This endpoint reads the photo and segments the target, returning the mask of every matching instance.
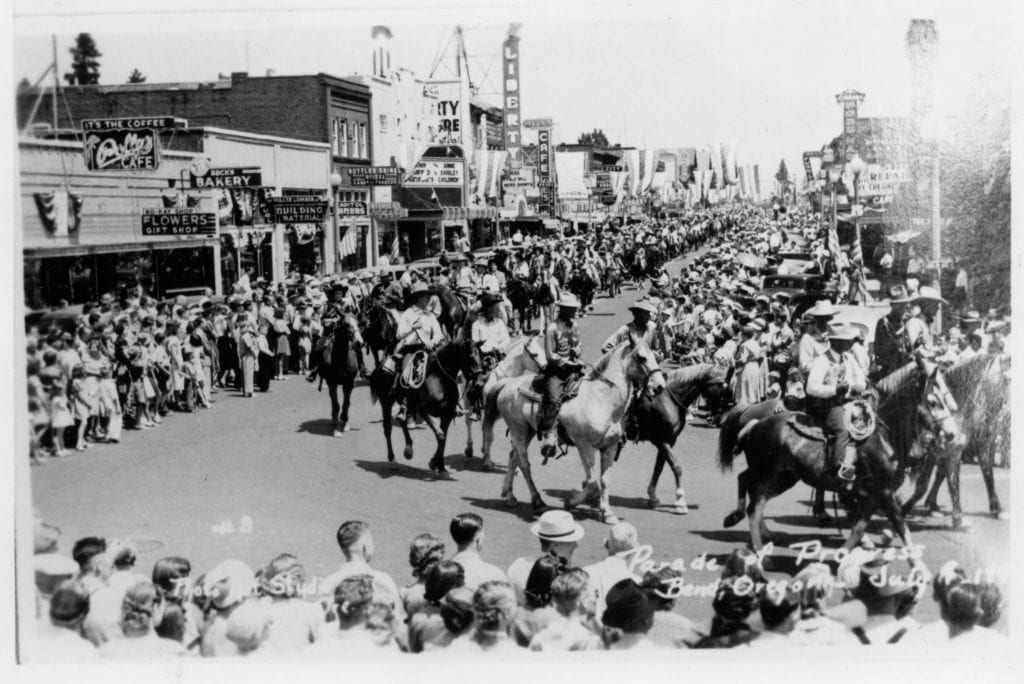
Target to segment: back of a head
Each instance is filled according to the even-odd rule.
[[[636,583],[631,579],[625,579],[618,582],[610,588],[605,597],[606,608],[602,616],[602,622],[605,626],[620,630],[625,633],[645,633],[650,630],[653,622],[654,605]]]
[[[712,604],[716,617],[727,622],[743,622],[749,617],[757,602],[756,594],[751,591],[748,584],[736,578],[721,579]]]
[[[336,537],[339,548],[347,555],[362,538],[369,528],[368,524],[362,521],[354,520],[342,523],[337,532]]]
[[[280,598],[287,598],[299,596],[305,581],[305,573],[303,567],[294,555],[287,553],[283,553],[274,558],[270,563],[259,570],[257,574],[259,593]]]
[[[765,583],[766,581],[763,568],[759,559],[755,553],[745,548],[738,548],[731,553],[724,563],[720,579],[726,579],[743,576],[750,578],[757,584]]]
[[[636,529],[631,523],[621,522],[614,525],[610,530],[607,542],[607,546],[609,553],[614,554],[631,550],[636,548],[638,544],[638,533]]]
[[[550,593],[555,607],[561,615],[567,616],[576,611],[590,586],[589,574],[580,568],[571,568],[564,571],[552,581]]]
[[[145,580],[133,584],[126,593],[122,602],[121,619],[122,628],[126,636],[141,636],[148,632],[151,627],[158,600],[157,588],[150,582]]]
[[[65,580],[56,590],[51,597],[49,607],[49,616],[52,623],[57,626],[72,627],[81,623],[88,614],[90,607],[90,601],[89,594],[81,583],[73,580]]]
[[[346,578],[335,588],[334,599],[335,608],[340,621],[350,621],[364,615],[366,609],[374,598],[374,580],[371,574],[362,574]]]
[[[430,570],[434,566],[444,558],[445,552],[445,546],[442,540],[430,533],[425,533],[417,536],[411,544],[409,554],[409,563],[412,569],[413,576],[422,580]]]
[[[233,643],[241,654],[246,654],[256,650],[268,636],[271,620],[267,605],[260,600],[250,599],[243,602],[232,612],[227,621],[226,630],[226,638]]]
[[[251,568],[242,561],[235,559],[229,559],[223,561],[206,573],[203,585],[204,593],[219,610],[237,604],[252,594],[256,587],[255,575]]]
[[[759,612],[763,623],[766,629],[774,629],[780,625],[798,609],[799,605],[788,592],[776,589],[764,591],[759,602]]]
[[[1003,595],[999,586],[993,581],[983,581],[979,583],[979,603],[983,614],[977,625],[988,628],[998,623],[1002,616],[1003,602]]]
[[[97,537],[85,537],[76,541],[73,548],[72,556],[75,561],[84,572],[87,569],[90,561],[96,556],[106,551],[107,547],[105,539]]]
[[[473,541],[483,528],[483,521],[481,517],[472,513],[464,513],[456,516],[452,519],[449,529],[454,542],[461,547],[466,545]]]
[[[666,565],[658,569],[649,571],[645,574],[641,583],[641,588],[655,604],[657,610],[671,611],[674,607],[677,594],[677,586],[683,576],[681,571]]]
[[[464,586],[465,580],[465,571],[461,565],[453,561],[442,561],[435,564],[427,574],[424,580],[424,599],[432,605],[438,605],[444,596],[453,589]]]
[[[499,632],[506,631],[511,620],[515,613],[517,606],[515,591],[509,583],[501,581],[488,581],[481,585],[474,594],[473,601],[474,622],[479,630],[489,632]]]
[[[457,587],[446,594],[440,602],[440,615],[447,630],[454,635],[459,635],[465,632],[473,623],[473,604],[474,592],[466,587]]]
[[[981,601],[981,593],[980,588],[977,584],[966,582],[959,582],[949,587],[942,605],[942,619],[951,627],[960,630],[970,630],[980,622],[985,616]]]
[[[534,609],[543,607],[549,604],[551,600],[551,587],[554,580],[560,573],[564,565],[561,559],[549,555],[545,555],[536,560],[529,574],[524,590],[524,594],[526,606]]]

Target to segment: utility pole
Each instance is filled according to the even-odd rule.
[[[57,57],[56,36],[52,34],[53,71],[54,81],[53,106],[52,110],[53,124],[53,130],[55,134],[58,127],[58,99],[60,83],[59,78],[59,73],[57,63]]]

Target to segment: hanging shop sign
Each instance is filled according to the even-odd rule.
[[[217,225],[216,214],[212,212],[199,212],[186,209],[146,209],[142,216],[142,235],[147,236],[202,235],[215,235]]]
[[[240,168],[211,168],[207,160],[200,158],[193,163],[189,169],[190,187],[200,189],[233,188],[258,187],[262,186],[262,180],[261,169],[252,167]]]
[[[362,201],[339,201],[337,204],[337,215],[340,217],[355,217],[367,215],[367,203]]]
[[[462,186],[464,182],[464,161],[449,161],[421,159],[416,165],[405,180],[405,187],[454,186]]]
[[[265,199],[269,209],[272,222],[278,224],[318,224],[323,222],[327,214],[327,202],[316,195],[295,195],[293,196],[269,197]]]
[[[392,186],[401,184],[401,168],[390,166],[372,166],[370,167],[352,167],[347,170],[350,178],[351,185],[359,187],[366,186]]]
[[[522,122],[523,127],[531,129],[549,129],[553,127],[553,119],[549,118],[535,118],[533,119],[527,119]]]
[[[424,84],[424,98],[434,103],[435,111],[432,144],[450,144],[461,145],[470,141],[466,132],[468,109],[468,90],[460,79],[452,81],[432,81]]]
[[[504,105],[503,110],[505,146],[511,160],[519,161],[521,145],[520,95],[519,48],[519,38],[514,34],[509,34],[503,44],[503,85]]]
[[[551,175],[551,147],[550,143],[551,133],[550,129],[545,128],[538,131],[538,142],[537,165],[538,177],[542,180],[550,179]]]
[[[89,170],[133,170],[152,171],[158,169],[160,160],[159,139],[157,132],[153,129],[118,129],[88,131],[85,136],[84,151],[86,166]]]

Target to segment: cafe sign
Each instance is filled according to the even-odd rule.
[[[159,138],[156,130],[148,128],[140,129],[117,129],[91,130],[86,132],[83,150],[87,169],[94,171],[113,171],[128,170],[153,171],[158,169],[160,160]]]
[[[216,214],[209,212],[201,212],[185,209],[146,209],[142,217],[142,232],[143,236],[215,235],[217,225]]]

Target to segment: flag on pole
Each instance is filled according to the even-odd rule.
[[[845,258],[840,247],[837,231],[835,225],[830,224],[827,231],[827,249],[837,272],[839,282],[837,287],[840,293],[848,292],[849,286],[848,279],[843,270],[843,262]]]
[[[344,258],[356,253],[356,233],[358,229],[356,226],[350,226],[340,241],[339,250],[340,258]]]
[[[397,264],[399,259],[400,254],[399,243],[399,238],[397,228],[390,248],[390,264]]]
[[[855,270],[854,281],[855,289],[850,291],[849,296],[851,303],[861,303],[865,304],[870,303],[873,299],[868,292],[863,269],[864,261],[862,246],[859,237],[859,231],[856,231],[853,243],[851,244],[850,257],[851,267]]]

